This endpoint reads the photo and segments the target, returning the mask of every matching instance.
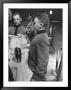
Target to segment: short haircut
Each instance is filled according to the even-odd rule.
[[[43,23],[44,26],[49,26],[49,17],[47,13],[43,13],[41,16],[41,18],[40,18],[42,23]]]
[[[13,17],[17,15],[21,16],[19,17],[22,18],[21,14],[17,12],[15,12],[14,14],[13,12]]]

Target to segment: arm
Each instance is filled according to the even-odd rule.
[[[37,47],[37,55],[38,53],[37,58],[37,62],[38,60],[37,64],[36,69],[37,72],[35,72],[41,76],[45,76],[45,75],[47,72],[47,68],[49,57],[49,46],[46,42],[45,44],[45,41],[42,40],[38,42]]]
[[[30,69],[34,72],[35,70],[36,65],[37,61],[36,62],[37,58],[37,49],[35,44],[31,44],[29,52],[28,65]]]

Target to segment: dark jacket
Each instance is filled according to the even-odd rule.
[[[29,67],[35,75],[37,78],[37,76],[41,78],[44,77],[47,71],[47,67],[49,58],[49,42],[47,33],[43,32],[45,31],[40,31],[34,38],[31,43],[29,54],[29,58],[28,63]]]
[[[26,28],[22,25],[21,25],[17,27],[17,34],[25,34],[26,30]],[[11,26],[10,25],[8,34],[11,35],[9,34],[14,35],[15,35],[16,26],[15,28],[15,26]]]

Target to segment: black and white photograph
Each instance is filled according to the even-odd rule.
[[[19,4],[15,4],[7,3],[9,4],[4,4],[4,64],[4,86],[21,86],[25,87],[32,86],[41,86],[39,87],[46,86],[67,86],[68,78],[68,69],[67,46],[67,42],[68,24],[68,4],[23,4],[25,3]]]

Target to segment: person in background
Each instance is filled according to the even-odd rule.
[[[22,24],[22,18],[20,14],[18,13],[14,13],[13,15],[13,19],[14,25],[10,27],[9,28],[9,35],[11,35],[24,34],[25,36],[26,29]]]
[[[49,42],[47,32],[46,26],[47,28],[49,24],[49,19],[48,14],[42,14],[40,19],[38,20],[40,20],[39,24],[41,25],[38,25],[42,27],[39,29],[37,29],[37,34],[33,39],[30,46],[29,56],[28,61],[28,65],[32,72],[33,72],[33,77],[32,75],[31,81],[45,81],[46,80],[45,76],[47,72],[47,67],[49,59]]]
[[[34,24],[33,19],[29,14],[29,17],[27,19],[28,23],[26,33],[29,40],[31,42],[34,37],[34,32],[33,28]]]

